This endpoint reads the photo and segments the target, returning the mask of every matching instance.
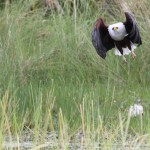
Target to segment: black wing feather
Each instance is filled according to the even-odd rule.
[[[92,32],[92,41],[93,45],[95,48],[99,56],[100,56],[104,59],[105,59],[107,50],[104,46],[102,42],[101,37],[101,36],[99,31],[100,30],[95,28]]]
[[[126,19],[126,23],[125,21],[124,24],[128,34],[128,36],[132,42],[138,44],[139,47],[142,43],[141,36],[140,38],[139,30],[133,17],[129,12],[125,12]]]
[[[101,18],[99,19],[95,22],[95,25],[91,35],[92,37],[92,41],[93,45],[95,48],[99,56],[101,56],[104,60],[106,56],[106,52],[114,47],[114,42],[111,38],[108,32],[107,26],[104,25],[106,24],[104,24],[102,19]]]

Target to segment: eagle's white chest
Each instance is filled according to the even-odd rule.
[[[123,40],[126,35],[127,37],[127,34],[124,24],[121,22],[114,24],[108,26],[108,31],[110,35],[113,40],[119,41]],[[119,28],[117,30],[113,30],[114,26],[115,27]]]

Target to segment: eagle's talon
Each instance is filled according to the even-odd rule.
[[[136,58],[136,54],[133,52],[131,52],[132,58],[135,59]]]
[[[126,65],[127,61],[124,55],[122,57],[124,65],[125,63]]]

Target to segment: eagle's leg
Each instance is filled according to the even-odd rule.
[[[122,55],[123,63],[127,63],[127,61],[124,55]]]
[[[128,47],[131,52],[131,55],[134,60],[136,56],[136,54],[134,52],[134,48],[132,48],[133,43],[132,45],[130,41],[130,45],[129,43]]]
[[[136,54],[133,52],[135,51],[131,51],[131,55],[134,60],[136,58]]]
[[[127,61],[123,53],[123,49],[121,49],[119,50],[122,55],[122,57],[123,63],[127,63]]]

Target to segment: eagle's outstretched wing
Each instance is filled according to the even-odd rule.
[[[142,43],[141,36],[140,38],[139,30],[133,17],[129,12],[125,12],[126,20],[126,22],[124,22],[125,27],[128,34],[128,36],[132,42],[138,44],[139,47]]]
[[[106,52],[111,49],[114,48],[115,44],[114,46],[114,42],[110,36],[108,32],[108,27],[106,26],[101,18],[100,18],[95,22],[94,27],[94,28],[91,35],[92,37],[92,41],[93,45],[95,48],[99,56],[101,56],[104,60],[106,56]]]

